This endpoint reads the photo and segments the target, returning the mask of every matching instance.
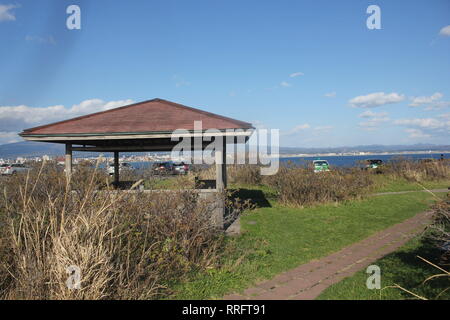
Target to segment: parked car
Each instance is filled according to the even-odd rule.
[[[0,174],[3,175],[13,175],[17,173],[30,171],[32,169],[24,164],[16,163],[14,164],[2,164],[0,167]]]
[[[167,162],[158,162],[153,164],[152,169],[153,174],[160,175],[168,175],[175,174],[175,171],[173,162],[169,161]]]
[[[184,163],[185,162],[180,162],[178,163],[174,163],[173,166],[175,175],[176,174],[187,174],[189,170],[189,165]]]
[[[365,168],[368,169],[378,169],[383,166],[383,161],[379,159],[367,159]]]
[[[129,172],[134,171],[134,169],[130,163],[125,162],[121,162],[120,164],[119,162],[119,174],[121,174],[125,172]],[[115,169],[114,163],[110,163],[107,168],[107,171],[109,175],[114,175],[114,167]]]
[[[314,170],[315,173],[320,172],[330,171],[329,166],[329,164],[327,160],[313,160]]]

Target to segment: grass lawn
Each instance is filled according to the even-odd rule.
[[[384,192],[388,192],[409,191],[424,190],[423,186],[428,189],[444,189],[450,187],[450,181],[446,180],[438,181],[429,181],[421,183],[421,184],[414,182],[409,181],[403,178],[394,178],[388,175],[374,175],[374,181],[375,183],[373,193]]]
[[[400,222],[426,209],[432,201],[432,196],[427,193],[414,193],[408,194],[379,196],[357,201],[351,201],[338,205],[323,205],[305,209],[283,207],[269,199],[267,206],[245,213],[241,218],[243,235],[228,240],[228,246],[235,250],[229,250],[230,254],[225,254],[223,264],[220,268],[210,270],[206,273],[192,275],[192,279],[187,282],[169,285],[176,293],[170,299],[197,299],[220,298],[225,294],[244,289],[250,286],[259,280],[268,279],[281,272],[290,269],[314,259],[325,256],[355,242],[363,239],[378,231]]]
[[[317,299],[322,300],[393,300],[418,299],[414,296],[400,289],[391,287],[396,284],[422,297],[429,299],[450,299],[450,290],[438,296],[445,289],[450,287],[450,277],[441,277],[433,279],[425,283],[422,282],[431,276],[442,272],[431,266],[418,258],[420,256],[433,263],[437,262],[440,253],[436,246],[424,239],[416,238],[408,243],[399,250],[384,257],[372,264],[379,266],[381,271],[381,289],[368,290],[366,286],[366,281],[368,276],[363,269],[354,275],[326,289]]]

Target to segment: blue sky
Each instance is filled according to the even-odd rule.
[[[60,0],[46,1],[0,0],[0,144],[18,141],[17,132],[28,127],[158,97],[253,123],[258,127],[281,129],[281,146],[315,147],[378,144],[450,143],[450,1],[299,1],[231,1],[209,0],[169,1],[66,1]],[[68,30],[66,26],[66,7],[76,3],[81,9],[81,30]],[[379,5],[381,12],[381,30],[369,30],[366,25],[368,5]]]

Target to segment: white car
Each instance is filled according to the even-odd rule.
[[[126,171],[133,171],[134,169],[131,165],[131,164],[124,162],[120,163],[119,164],[119,174],[120,174]],[[109,175],[114,175],[114,163],[110,163],[107,167],[107,171]]]
[[[26,166],[26,165],[18,163],[14,164],[4,164],[0,165],[0,174],[3,175],[13,175],[17,173],[24,172],[31,170],[31,168]]]

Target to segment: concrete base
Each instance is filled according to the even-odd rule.
[[[232,217],[227,211],[222,194],[216,190],[208,189],[204,189],[202,190],[195,190],[199,193],[199,197],[208,201],[211,201],[212,205],[211,212],[211,218],[214,225],[219,229],[224,230],[227,235],[239,235],[241,230],[240,225],[240,217]]]
[[[210,189],[205,189],[203,190],[195,190],[199,193],[199,198],[211,202],[211,220],[214,226],[222,230],[224,229],[224,223],[225,207],[224,202],[219,193],[214,190]]]
[[[225,233],[230,236],[240,235],[239,234],[241,233],[241,228],[240,217],[238,217],[225,229]]]

